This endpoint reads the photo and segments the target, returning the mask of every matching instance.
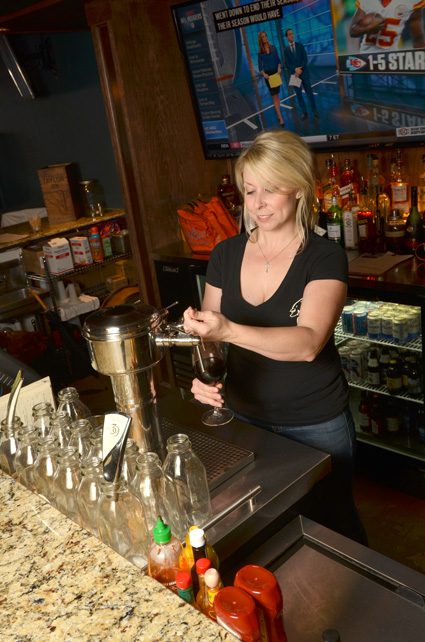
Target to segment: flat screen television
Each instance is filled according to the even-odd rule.
[[[198,0],[172,6],[175,25],[185,61],[206,158],[236,157],[260,131],[279,126],[277,108],[281,112],[287,129],[299,133],[313,148],[326,149],[388,144],[421,144],[425,139],[425,0],[286,0]],[[280,60],[282,85],[278,88],[278,99],[274,98],[261,70],[272,73],[276,60]],[[303,62],[303,82],[298,89],[293,66],[301,61],[299,43],[303,46],[306,57]],[[265,39],[264,33],[271,48],[267,48],[266,55],[259,56],[259,38]],[[296,51],[292,59],[289,50],[288,30],[293,32]],[[370,27],[376,31],[356,35]],[[362,8],[366,16],[360,20]]]

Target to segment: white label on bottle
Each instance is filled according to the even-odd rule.
[[[347,210],[343,212],[343,225],[344,239],[345,247],[349,249],[353,249],[357,247],[357,228],[355,218],[355,214],[351,210]]]
[[[329,239],[340,240],[341,238],[341,229],[340,225],[328,224],[327,227],[328,237]]]
[[[359,238],[364,239],[368,238],[367,237],[367,223],[366,221],[364,222],[359,222],[358,225]]]
[[[392,202],[394,207],[396,205],[402,208],[407,206],[408,208],[408,203],[407,184],[403,183],[399,184],[391,184]]]
[[[375,385],[379,386],[380,384],[380,376],[379,372],[377,372],[369,371],[367,377],[368,383],[372,385]]]

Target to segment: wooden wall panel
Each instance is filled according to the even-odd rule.
[[[93,33],[99,25],[96,16],[101,15],[100,6],[107,4],[109,17],[107,23],[113,42],[115,60],[119,74],[115,104],[120,106],[124,115],[127,139],[136,182],[138,206],[132,207],[138,222],[142,226],[148,251],[175,240],[180,236],[176,212],[177,205],[201,193],[214,194],[221,175],[230,169],[227,161],[205,161],[198,131],[182,57],[173,23],[170,0],[93,0],[85,6]]]

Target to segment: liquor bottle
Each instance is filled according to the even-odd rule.
[[[356,249],[358,246],[358,237],[357,214],[359,208],[355,200],[353,192],[350,192],[349,199],[342,211],[343,227],[343,232],[344,244],[347,249]]]
[[[327,232],[329,240],[343,245],[342,213],[342,211],[337,201],[337,195],[332,196],[331,205],[327,212]]]
[[[408,184],[405,176],[401,152],[399,148],[396,153],[395,164],[393,168],[393,174],[391,180],[391,199],[392,207],[400,209],[404,217],[408,215],[409,207],[409,201]]]
[[[378,351],[376,348],[372,348],[369,352],[368,356],[367,367],[367,380],[368,384],[375,386],[379,386],[381,383],[379,362],[378,355]]]
[[[364,178],[361,178],[359,209],[357,213],[358,235],[358,241],[359,251],[362,253],[374,253],[376,244],[376,230],[374,205],[368,194],[367,183]]]
[[[404,245],[407,252],[415,252],[416,248],[423,242],[424,236],[424,226],[422,218],[418,210],[417,201],[417,186],[411,186],[411,207],[408,216],[406,220]]]
[[[315,233],[327,239],[327,214],[323,206],[322,201],[317,198],[314,207],[316,214],[316,223],[314,229]]]
[[[328,211],[332,204],[332,197],[336,196],[338,203],[339,201],[340,191],[338,179],[338,170],[337,165],[332,154],[331,158],[326,161],[327,173],[328,174],[326,183],[323,187],[323,203],[325,211]]]
[[[359,428],[364,432],[371,433],[370,407],[367,392],[362,391],[359,405],[358,410],[358,416]]]
[[[380,350],[379,364],[381,373],[380,374],[381,381],[383,385],[386,385],[387,377],[387,372],[389,365],[391,357],[390,352],[388,347],[384,346]]]
[[[422,167],[421,172],[418,179],[418,208],[423,217],[425,214],[425,153],[421,159],[422,163]]]
[[[390,252],[397,254],[402,254],[404,251],[405,222],[399,209],[392,209],[385,224],[384,234],[386,249]]]
[[[370,407],[371,431],[372,434],[378,437],[385,433],[385,424],[382,410],[381,399],[379,394],[373,394]]]
[[[221,181],[217,188],[217,196],[221,199],[228,210],[232,213],[234,209],[240,205],[240,200],[237,188],[231,181],[230,175],[224,174],[221,179]]]
[[[402,376],[402,372],[400,364],[397,359],[391,359],[387,371],[387,388],[390,393],[395,395],[399,394],[403,391]]]
[[[386,415],[386,429],[388,433],[399,433],[401,424],[400,419],[400,414],[398,405],[396,401],[392,399],[389,399],[385,407]]]
[[[352,200],[354,194],[357,193],[358,186],[355,183],[354,170],[350,159],[344,159],[344,163],[340,178],[340,194],[341,200],[340,204],[343,209],[347,204],[349,200]]]

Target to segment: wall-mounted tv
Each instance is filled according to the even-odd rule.
[[[280,126],[279,111],[286,128],[299,134],[314,148],[344,148],[369,145],[422,143],[425,139],[425,0],[200,0],[172,6],[172,11],[186,65],[206,158],[221,158],[237,156],[261,130]],[[273,75],[279,62],[282,82],[278,90],[264,76]],[[295,51],[289,46],[293,40]]]

